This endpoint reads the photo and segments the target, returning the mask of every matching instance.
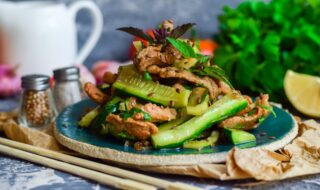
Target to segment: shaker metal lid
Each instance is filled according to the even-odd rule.
[[[53,72],[54,74],[54,80],[59,81],[67,81],[78,80],[80,75],[79,68],[77,67],[71,66],[73,67],[66,67],[54,70]]]
[[[38,74],[34,74],[32,75],[26,75],[21,78],[21,84],[22,88],[26,89],[35,90],[45,90],[49,88],[50,87],[49,82],[49,76]]]

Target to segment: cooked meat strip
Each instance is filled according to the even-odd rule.
[[[269,95],[267,94],[260,94],[260,96],[256,99],[255,104],[257,106],[266,106],[270,107],[271,106],[269,102],[268,103],[269,97]]]
[[[136,107],[147,113],[151,116],[151,120],[152,122],[156,122],[169,121],[174,119],[177,117],[177,113],[175,109],[161,106],[155,105],[157,104],[148,103],[144,105],[141,105],[137,103],[137,99],[135,97],[131,97],[128,101],[128,110],[130,110],[134,107]],[[143,114],[142,113],[138,113],[133,116],[133,118],[136,120],[143,120],[144,118]]]
[[[171,45],[166,45],[168,46],[164,47],[161,45],[158,45],[154,46],[149,46],[141,50],[134,59],[134,63],[138,69],[138,70],[142,72],[147,70],[148,67],[152,65],[156,65],[164,67],[164,66],[168,66],[172,65],[175,61],[177,59],[181,59],[182,57],[179,51]]]
[[[112,84],[116,81],[117,77],[117,74],[115,74],[111,72],[108,71],[104,73],[103,77],[103,81],[108,84]]]
[[[218,127],[239,129],[248,130],[255,128],[258,126],[259,119],[267,116],[270,112],[262,107],[263,106],[267,106],[269,107],[270,105],[268,101],[269,96],[265,94],[261,94],[257,99],[254,104],[254,106],[251,102],[252,106],[248,106],[246,109],[247,112],[243,113],[243,115],[239,115],[231,117],[223,121],[218,125],[220,126]],[[247,109],[248,107],[252,107],[252,109]],[[252,111],[252,112],[255,112],[251,114],[248,113]]]
[[[221,92],[221,93],[226,94],[227,94],[232,91],[231,87],[229,85],[222,81],[218,80],[218,85]]]
[[[201,84],[202,81],[202,85],[208,89],[210,98],[212,99],[210,100],[215,100],[221,92],[220,91],[220,90],[217,85],[214,81],[214,80],[207,76],[206,76],[202,78],[199,84]]]
[[[157,133],[158,131],[158,129],[155,124],[152,123],[147,121],[139,121],[132,119],[134,118],[129,118],[125,120],[123,119],[118,115],[113,114],[109,114],[106,119],[109,123],[113,125],[118,132],[125,131],[134,136],[140,140],[144,140],[148,139],[151,135]]]
[[[131,117],[135,120],[144,121],[144,114],[142,113],[137,113],[135,114]]]
[[[107,101],[109,97],[105,94],[98,88],[93,84],[90,82],[86,82],[84,86],[84,90],[86,93],[90,98],[91,99],[98,104],[103,104]]]
[[[156,74],[160,76],[162,78],[176,78],[183,79],[192,83],[202,85],[208,89],[210,97],[213,101],[220,93],[220,91],[216,83],[209,77],[205,77],[201,78],[198,76],[186,70],[177,68],[175,67],[168,67],[160,68],[160,67],[156,65],[152,65],[147,68],[147,71],[151,73],[152,74]]]
[[[177,117],[177,113],[175,109],[166,107],[167,108],[150,103],[146,103],[148,104],[142,105],[140,109],[149,114],[151,117],[152,118],[151,121],[154,122],[169,121],[174,119]]]
[[[247,100],[247,102],[248,104],[246,108],[237,113],[238,116],[240,116],[245,114],[252,110],[255,106],[255,104],[253,104],[252,100],[249,96],[245,95],[242,96]]]

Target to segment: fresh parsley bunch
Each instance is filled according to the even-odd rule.
[[[279,101],[284,101],[283,80],[286,70],[291,69],[298,72],[314,75],[320,75],[320,0],[272,0],[268,3],[254,1],[242,2],[235,10],[228,7],[224,7],[224,13],[218,17],[220,23],[219,27],[221,32],[214,38],[220,46],[215,52],[215,63],[224,69],[233,84],[237,89],[244,90],[254,95],[261,92],[270,94],[272,100]]]

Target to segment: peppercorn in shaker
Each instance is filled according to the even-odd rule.
[[[54,78],[55,82],[53,92],[56,107],[58,111],[59,112],[60,112],[67,106],[75,103],[81,101],[84,96],[79,79],[80,75],[79,73],[79,69],[76,67],[68,67],[59,69],[53,71],[54,73]]]
[[[40,128],[41,127],[47,127],[55,116],[55,112],[56,112],[51,93],[49,82],[49,77],[45,75],[28,75],[22,77],[22,94],[20,102],[19,120],[20,124],[30,127]]]

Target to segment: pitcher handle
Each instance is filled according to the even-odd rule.
[[[92,18],[93,22],[93,28],[89,37],[81,49],[76,57],[75,62],[77,64],[83,64],[83,63],[95,46],[97,42],[101,35],[103,28],[103,17],[101,12],[97,5],[91,1],[77,1],[79,2],[72,3],[69,8],[70,15],[71,15],[74,20],[76,20],[76,16],[79,10],[83,9],[87,9],[89,12]]]

